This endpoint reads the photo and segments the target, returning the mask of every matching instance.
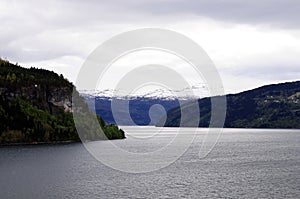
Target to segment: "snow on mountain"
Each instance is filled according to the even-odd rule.
[[[209,96],[208,88],[203,84],[198,84],[200,85],[194,85],[190,87],[180,89],[176,90],[172,90],[164,88],[158,88],[146,91],[142,91],[128,94],[128,93],[113,89],[97,90],[81,90],[80,92],[83,96],[87,98],[89,97],[94,98],[94,97],[101,98],[107,98],[128,99],[147,98],[154,99],[169,100],[180,99],[182,100],[197,99]]]

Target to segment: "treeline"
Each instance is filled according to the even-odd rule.
[[[74,86],[68,80],[63,77],[63,75],[58,75],[57,73],[43,69],[40,69],[32,67],[27,69],[19,66],[17,64],[13,64],[8,61],[0,59],[0,64],[1,68],[0,73],[0,85],[15,86],[19,87],[24,86],[30,86],[33,84],[42,84],[62,87],[65,86]]]
[[[51,142],[66,141],[78,141],[80,140],[76,130],[71,107],[66,108],[66,102],[72,103],[72,94],[74,86],[61,75],[42,69],[33,68],[27,69],[0,59],[0,140],[0,144],[19,143]],[[84,126],[85,132],[81,137],[86,140],[105,139],[118,139],[125,138],[125,133],[116,126],[107,125],[99,116],[95,116],[98,122],[97,124],[91,124],[92,120],[83,119],[77,123],[78,127]],[[78,92],[74,92],[78,94],[78,99],[82,107],[86,106],[84,100],[80,98]],[[83,113],[87,119],[87,114],[91,116],[95,113],[89,112]],[[99,131],[99,123],[103,131]]]

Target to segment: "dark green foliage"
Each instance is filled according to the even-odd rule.
[[[295,82],[285,83],[265,86],[255,89],[236,94],[227,95],[227,112],[224,127],[239,128],[300,128],[300,81]],[[208,127],[209,125],[211,114],[211,98],[206,98],[198,100],[200,111],[200,120],[199,127]],[[181,108],[185,109],[185,106],[168,111],[167,116],[167,120],[164,126],[172,126],[174,127],[179,126],[181,117],[180,114]],[[163,124],[158,123],[158,126],[162,126]]]
[[[51,142],[64,141],[79,141],[79,137],[76,130],[73,118],[71,103],[72,99],[72,93],[74,86],[61,75],[46,70],[33,68],[27,69],[21,67],[0,59],[0,138],[0,144],[19,143]],[[112,139],[125,138],[124,132],[116,126],[107,126],[101,118],[97,117],[97,124],[90,125],[89,120],[82,120],[79,125],[87,127],[84,129],[92,131],[87,132],[87,139],[91,140],[100,139]],[[76,90],[81,107],[87,106],[82,98],[80,98]],[[99,123],[104,132],[100,137],[94,132],[99,132]],[[66,104],[70,105],[69,109],[66,109]],[[93,114],[90,110],[87,114],[91,115]],[[98,129],[89,129],[92,126]]]
[[[0,114],[0,118],[2,122],[2,125],[0,130],[1,134],[0,139],[0,143],[6,143],[27,142],[25,143],[38,142],[63,141],[70,140],[78,140],[78,136],[75,129],[71,113],[64,113],[56,115],[51,115],[49,112],[42,110],[19,98],[6,101],[1,100],[1,104],[6,108],[4,110],[5,114]],[[14,135],[13,139],[9,135],[14,134],[11,132],[21,132],[17,135]]]

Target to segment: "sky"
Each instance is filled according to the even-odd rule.
[[[91,52],[103,42],[120,33],[140,28],[163,28],[175,31],[184,35],[196,42],[205,50],[214,63],[221,77],[226,93],[234,93],[258,87],[267,84],[298,80],[300,79],[300,1],[294,0],[254,0],[250,1],[236,0],[120,0],[99,1],[95,0],[86,1],[80,0],[26,1],[0,0],[0,57],[25,67],[37,67],[52,70],[63,75],[71,81],[75,82],[80,68]],[[141,60],[145,63],[150,60],[149,55],[144,54],[119,61],[117,65],[128,66],[137,60]],[[160,60],[162,55],[158,55],[157,60]],[[106,87],[104,82],[102,87]]]

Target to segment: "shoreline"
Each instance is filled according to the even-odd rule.
[[[68,141],[63,141],[47,142],[39,142],[23,143],[14,143],[0,144],[0,149],[1,147],[18,146],[34,146],[51,145],[61,145],[66,144],[81,143],[81,142],[79,139],[78,141],[74,140],[66,140]]]
[[[0,144],[0,149],[1,147],[18,146],[34,146],[51,145],[58,145],[69,144],[82,143],[82,141],[80,140],[66,140],[68,141],[63,141],[47,142],[39,142],[23,143],[14,143]],[[109,140],[123,140],[127,138],[125,136],[124,138],[110,139],[106,139]],[[96,140],[99,141],[101,140]]]

